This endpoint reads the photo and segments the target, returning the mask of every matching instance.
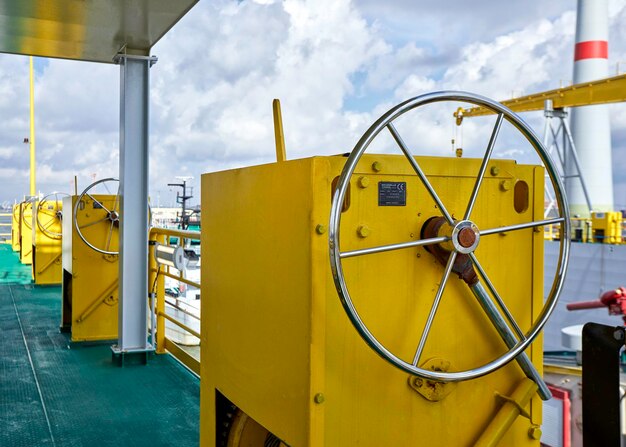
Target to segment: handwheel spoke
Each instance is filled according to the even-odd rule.
[[[56,221],[57,220],[50,220],[42,229],[44,232],[53,225]]]
[[[442,297],[446,285],[453,266],[457,256],[457,252],[453,251],[449,256],[445,270],[432,306],[429,314],[420,340],[413,360],[413,366],[417,366],[426,342],[436,313]]]
[[[106,251],[110,251],[110,247],[112,236],[114,226],[114,222],[111,222],[111,223],[108,234],[107,241],[105,248]]]
[[[110,212],[101,202],[94,198],[91,194],[87,193],[86,195],[89,197],[103,209],[108,213],[110,214],[111,210]]]
[[[108,218],[108,216],[106,216],[96,221],[91,222],[83,225],[80,225],[80,228],[84,229],[85,228],[95,225],[107,220]]]
[[[453,225],[454,221],[441,200],[428,180],[426,176],[404,142],[393,124],[391,122],[386,125],[394,139],[404,154],[415,171],[444,216],[449,225]]]
[[[115,198],[113,207],[113,211],[117,211],[118,209],[119,200],[120,194],[120,185],[118,184],[117,192]]]
[[[548,219],[544,220],[525,223],[506,226],[490,229],[480,231],[480,236],[484,236],[488,235],[495,234],[524,229],[537,227],[547,225],[556,224],[565,222],[565,218],[561,217],[560,218]]]
[[[341,259],[346,258],[370,254],[414,247],[432,245],[445,242],[451,239],[447,235],[442,237],[432,238],[402,243],[392,244],[355,250],[342,252],[340,254]]]
[[[56,212],[53,210],[49,210],[45,208],[40,208],[37,213],[41,213],[47,215],[51,217],[56,217]]]
[[[525,340],[525,335],[515,320],[507,307],[502,299],[499,295],[486,273],[479,262],[475,254],[472,251],[469,255],[474,265],[478,271],[480,275],[486,284],[492,296],[504,314],[510,325],[514,330],[518,337]]]
[[[499,131],[504,117],[504,113],[499,113],[488,144],[474,187],[464,216],[464,220],[469,220],[481,185],[483,180],[486,169],[492,154]]]

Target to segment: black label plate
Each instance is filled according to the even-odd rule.
[[[381,182],[378,183],[378,206],[406,206],[406,182]]]

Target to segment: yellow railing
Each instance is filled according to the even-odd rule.
[[[10,223],[0,223],[0,243],[11,243],[11,232],[9,231],[8,233],[2,230],[7,227],[10,229],[12,227],[12,223],[8,222]],[[5,217],[12,218],[12,214],[10,213],[0,213],[0,218]]]
[[[599,229],[594,227],[592,218],[571,218],[571,237],[573,242],[594,243],[626,244],[626,238],[623,236],[626,235],[626,220],[620,220],[618,230],[621,231],[621,236],[611,231],[611,239],[600,236],[594,231]],[[546,225],[544,228],[544,238],[547,240],[558,240],[560,237],[559,231],[561,225]],[[600,230],[605,229],[608,224],[602,226],[598,225]]]
[[[156,245],[179,245],[184,247],[186,241],[191,240],[200,241],[200,232],[158,228],[151,228],[149,238],[149,272],[150,302],[153,318],[150,325],[152,332],[152,339],[156,344],[156,352],[160,354],[168,352],[174,356],[196,374],[200,375],[200,362],[199,351],[194,355],[166,335],[166,320],[170,322],[184,331],[199,339],[201,336],[199,331],[191,327],[190,322],[184,322],[167,313],[166,306],[180,314],[187,316],[190,320],[200,321],[199,310],[197,315],[179,303],[166,298],[165,287],[165,277],[171,278],[193,287],[200,289],[200,284],[185,277],[184,272],[167,265],[158,263],[154,254]],[[172,238],[177,238],[176,243],[172,244]]]

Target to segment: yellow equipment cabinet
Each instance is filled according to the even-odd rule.
[[[342,156],[310,158],[202,175],[202,216],[202,270],[201,375],[201,445],[234,447],[270,445],[300,447],[343,446],[539,446],[542,404],[535,383],[527,379],[515,360],[491,372],[481,366],[511,353],[464,281],[443,265],[421,241],[473,243],[476,257],[516,323],[534,337],[534,322],[545,313],[543,290],[543,240],[544,168],[511,161],[381,155],[363,155],[355,166],[344,198],[341,224],[344,277],[360,319],[379,342],[409,365],[435,375],[452,374],[445,382],[407,373],[379,356],[362,340],[337,297],[336,276],[329,264],[329,217],[332,197],[347,159]],[[482,233],[459,229],[465,237],[431,236],[423,233],[443,211],[407,160],[415,160],[455,221],[463,216],[479,171],[484,174],[471,216]],[[525,350],[530,367],[542,372],[542,345],[540,337]],[[473,370],[474,379],[465,381],[454,374]],[[553,220],[564,225],[564,235],[570,232],[564,219]],[[369,250],[403,242],[393,249]],[[418,361],[410,365],[420,343]]]
[[[23,264],[32,264],[33,232],[32,226],[33,222],[33,201],[25,201],[20,204],[20,220],[19,229],[20,241],[19,245],[20,249],[20,262]]]
[[[61,242],[62,232],[62,197],[68,195],[60,193],[52,193],[40,200],[35,207],[35,214],[33,219],[34,237],[33,243],[32,276],[37,285],[61,284],[62,274],[62,246]]]
[[[622,213],[618,211],[616,212],[593,212],[591,215],[592,221],[591,225],[594,242],[612,244],[618,244],[622,243]]]
[[[84,193],[80,196],[63,198],[64,217],[63,222],[63,273],[62,292],[63,300],[61,330],[71,331],[71,342],[114,340],[118,338],[118,275],[119,205],[117,196]]]
[[[20,223],[21,203],[13,204],[12,213],[12,224],[11,231],[12,235],[11,240],[12,250],[20,252]]]

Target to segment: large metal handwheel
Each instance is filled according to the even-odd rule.
[[[58,208],[59,199],[65,197],[69,197],[69,194],[60,192],[52,192],[41,199],[37,205],[36,222],[38,227],[44,235],[45,234],[48,238],[55,239],[60,239],[63,233],[51,231],[50,228],[56,223],[61,223],[63,214],[61,209]],[[40,216],[44,214],[50,217],[49,221],[45,223],[41,221]],[[53,203],[52,207],[49,206]]]
[[[120,213],[119,209],[120,205],[119,196],[119,180],[115,178],[107,178],[97,181],[88,186],[81,194],[78,198],[75,204],[73,216],[73,223],[79,236],[85,244],[95,251],[107,255],[118,255],[119,251],[111,250],[111,244],[114,237],[118,240],[119,235]],[[83,233],[83,229],[96,225],[108,225],[106,240],[103,247],[99,247],[94,243],[90,242]],[[100,184],[109,192],[113,190],[106,185],[113,184],[116,191],[114,202],[112,207],[108,208],[93,196],[91,192]],[[96,217],[88,223],[79,223],[77,218],[80,205],[86,196],[94,202],[94,210]]]
[[[32,219],[32,214],[33,198],[23,201],[23,205],[21,207],[21,218],[24,225],[28,230],[32,229],[32,220],[27,219],[26,216],[26,211],[30,206],[31,210],[31,216],[30,214],[31,219]]]
[[[516,359],[526,374],[538,383],[541,396],[546,400],[550,394],[541,378],[523,352],[539,334],[555,307],[563,284],[569,253],[570,222],[568,208],[563,186],[553,163],[539,139],[525,122],[510,110],[502,105],[485,97],[464,92],[445,91],[427,94],[410,99],[394,107],[378,119],[363,135],[349,156],[337,183],[331,207],[329,231],[330,264],[336,288],[343,306],[350,320],[362,338],[376,353],[396,367],[410,374],[434,381],[451,382],[473,379],[490,373]],[[446,227],[444,231],[425,236],[420,240],[349,251],[341,251],[340,228],[342,210],[350,180],[361,157],[375,138],[385,129],[389,132],[441,212],[439,227]],[[433,249],[443,243],[447,243],[448,249],[444,272],[427,319],[412,362],[404,360],[386,348],[365,325],[353,303],[344,275],[342,263],[352,257],[420,246]],[[421,106],[444,101],[457,101],[485,107],[498,115],[468,203],[463,218],[459,220],[453,218],[431,184],[395,127],[393,122],[406,113]],[[503,120],[507,120],[521,133],[534,149],[544,165],[556,196],[559,210],[556,218],[486,229],[478,227],[472,219],[472,212]],[[522,331],[503,301],[474,253],[482,237],[531,228],[537,229],[548,224],[559,225],[561,235],[559,256],[553,283],[543,308],[526,333]],[[509,349],[503,355],[476,368],[456,371],[435,371],[420,366],[421,355],[451,272],[455,269],[455,261],[462,256],[469,257],[468,264],[477,271],[471,282],[467,282],[483,310],[500,334]],[[491,295],[482,287],[481,280],[487,285]]]

